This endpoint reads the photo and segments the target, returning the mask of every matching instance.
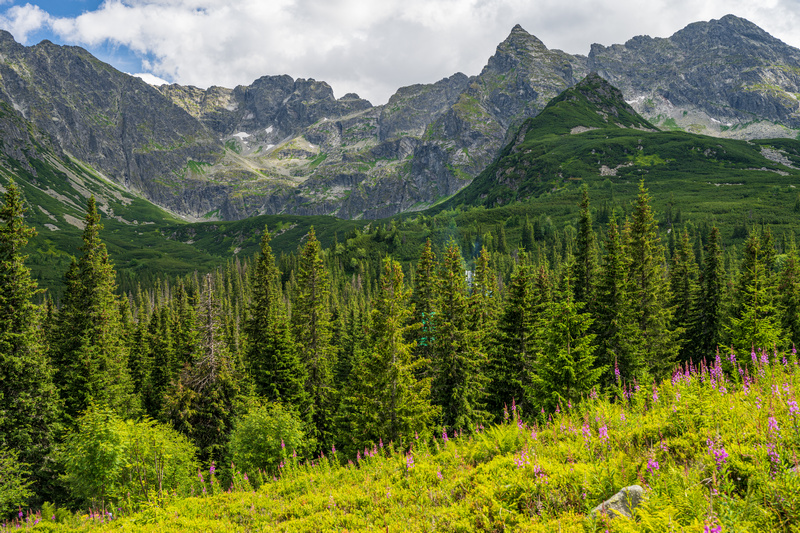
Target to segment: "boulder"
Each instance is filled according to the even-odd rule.
[[[623,488],[617,493],[596,507],[590,512],[594,518],[598,513],[605,511],[611,519],[617,515],[621,515],[631,519],[633,509],[638,506],[642,499],[644,491],[642,487],[638,485],[634,485]]]

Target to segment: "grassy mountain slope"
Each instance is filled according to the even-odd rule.
[[[598,192],[592,196],[595,203],[614,202],[634,193],[637,182],[643,178],[654,195],[679,207],[684,215],[691,214],[697,218],[717,218],[732,226],[747,220],[753,223],[790,224],[797,193],[795,189],[800,173],[797,155],[800,151],[800,141],[788,139],[762,140],[753,142],[714,138],[681,132],[658,131],[623,101],[621,93],[597,76],[590,76],[551,102],[540,115],[525,122],[513,140],[504,149],[500,157],[464,190],[444,204],[442,208],[481,205],[488,208],[523,201],[533,207],[558,209],[560,194],[584,183]]]

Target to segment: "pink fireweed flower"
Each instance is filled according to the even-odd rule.
[[[768,430],[773,436],[780,437],[780,431],[776,417],[770,416],[768,420]]]
[[[647,467],[647,471],[649,475],[656,475],[660,468],[659,464],[654,458],[650,458],[648,461]]]
[[[445,443],[449,441],[449,440],[446,429],[443,428],[442,437],[442,439]]]
[[[285,444],[283,439],[281,439],[281,448],[284,449],[285,449]]]
[[[582,427],[582,431],[585,442],[590,442],[592,437],[591,433],[591,429],[589,428],[588,424],[584,424]]]
[[[599,438],[601,442],[606,443],[609,441],[609,437],[607,427],[605,424],[598,429]]]
[[[652,398],[654,403],[658,403],[658,391],[655,384],[653,385],[652,394]]]
[[[798,404],[796,400],[789,400],[788,399],[787,404],[789,411],[790,416],[794,417],[797,416],[798,412],[800,411],[798,408]]]
[[[406,457],[406,466],[408,470],[411,470],[414,466],[414,462],[413,455],[409,452]]]
[[[438,470],[437,473],[437,478],[442,481],[443,477],[441,470]]]

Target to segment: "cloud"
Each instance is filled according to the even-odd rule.
[[[747,18],[795,47],[800,44],[796,29],[800,23],[796,0],[765,0],[755,5],[749,0],[653,0],[645,3],[631,0],[400,0],[269,0],[105,0],[97,9],[69,18],[54,18],[36,6],[11,7],[0,18],[0,27],[7,28],[20,41],[44,25],[66,43],[94,47],[109,45],[129,48],[142,59],[142,68],[163,79],[199,86],[248,84],[260,76],[282,74],[328,81],[338,96],[354,91],[376,104],[385,102],[398,87],[417,83],[430,83],[459,71],[476,75],[517,22],[551,48],[559,48],[571,53],[587,54],[593,42],[609,45],[643,34],[666,37],[689,23],[733,13]]]
[[[170,82],[154,75],[149,73],[136,73],[131,76],[137,77],[141,79],[147,83],[151,85],[158,86],[163,85],[171,83]]]
[[[8,9],[0,18],[0,27],[11,33],[19,42],[26,43],[29,35],[49,25],[52,20],[51,16],[39,7],[31,4],[27,4],[23,6],[14,6]]]

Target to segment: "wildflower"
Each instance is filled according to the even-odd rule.
[[[777,421],[774,416],[770,416],[768,420],[768,430],[772,433],[778,437],[780,432],[779,427]]]
[[[585,440],[587,444],[591,441],[591,431],[588,425],[588,424],[585,423],[582,428],[582,432]]]
[[[283,439],[281,439],[281,448],[284,449],[285,449],[285,444]]]
[[[660,468],[659,463],[654,459],[652,458],[648,460],[647,469],[647,470],[650,475],[655,475],[657,471],[658,472]]]
[[[409,452],[406,457],[406,466],[408,470],[411,470],[414,466],[414,462],[413,455]]]
[[[336,444],[332,445],[332,454],[336,454],[336,450],[335,445]]]
[[[212,462],[212,463],[209,469],[210,475],[213,475],[216,469],[215,467],[215,463]]]
[[[789,400],[788,399],[787,404],[789,411],[790,416],[795,417],[798,413],[799,409],[798,408],[798,404],[796,400]]]
[[[657,403],[658,401],[658,391],[654,383],[653,387],[652,398],[654,403]]]
[[[382,438],[380,438],[379,441],[379,446],[382,450],[383,449],[384,445],[383,446]]]
[[[621,380],[620,372],[618,366],[616,357],[615,356],[614,371],[615,377],[618,384],[620,384]]]
[[[446,428],[443,428],[442,436],[442,440],[446,443],[449,439],[447,433]]]
[[[704,533],[721,533],[722,529],[720,525],[706,525],[704,529]]]
[[[621,410],[620,418],[621,422],[625,422],[626,420],[626,416],[624,410]]]
[[[598,393],[596,387],[593,387],[589,395],[590,399],[597,399],[598,397]]]
[[[443,478],[442,472],[439,469],[437,472],[437,478],[440,480],[444,479]]]
[[[603,443],[607,443],[609,439],[608,431],[606,425],[604,425],[599,428],[598,432],[599,434],[599,438]]]

